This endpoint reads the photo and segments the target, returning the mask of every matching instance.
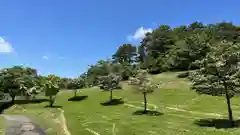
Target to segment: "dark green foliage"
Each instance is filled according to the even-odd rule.
[[[36,94],[36,92],[33,88],[37,86],[38,77],[37,79],[37,71],[34,69],[27,67],[18,66],[14,66],[10,68],[5,68],[0,71],[0,88],[2,92],[7,93],[11,96],[12,100],[13,103],[17,95],[22,95],[28,97],[32,95],[32,94]]]
[[[172,47],[169,51],[168,55],[165,57],[166,63],[167,64],[169,69],[176,69],[183,70],[194,69],[198,68],[197,66],[192,64],[194,61],[199,60],[200,60],[206,56],[207,52],[209,52],[209,41],[206,34],[204,33],[200,33],[202,34],[195,34],[191,36],[187,37],[183,40],[176,42],[174,47]]]
[[[136,73],[137,69],[137,66],[135,65],[122,65],[121,69],[122,67],[122,69],[120,73],[122,81],[123,80],[124,81],[130,79],[128,78],[132,76]]]
[[[169,26],[165,25],[161,25],[160,27],[155,30],[151,33],[147,35],[146,34],[146,38],[142,44],[142,45],[146,47],[148,54],[152,56],[154,59],[164,55],[170,47],[174,44],[174,40],[171,35],[172,35],[171,33],[172,31]]]
[[[123,45],[119,47],[117,51],[112,57],[115,63],[116,62],[123,64],[126,63],[131,63],[135,61],[135,57],[137,56],[137,51],[136,47],[130,44],[123,44]]]
[[[1,91],[0,92],[0,100],[4,99],[5,98],[5,94]]]
[[[138,62],[143,63],[145,59],[147,54],[146,53],[146,47],[143,46],[145,45],[141,45],[137,47],[139,48],[137,50],[138,56],[136,60]]]

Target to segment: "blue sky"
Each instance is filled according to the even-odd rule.
[[[131,0],[37,0],[0,0],[0,62],[0,68],[21,64],[33,67],[39,70],[41,74],[46,74],[53,73],[60,76],[71,77],[76,77],[86,70],[88,65],[96,62],[97,60],[104,59],[111,56],[122,43],[132,43],[137,45],[145,32],[157,27],[160,24],[168,24],[174,27],[183,24],[188,24],[194,21],[201,21],[204,23],[213,23],[221,21],[231,21],[235,24],[240,24],[240,20],[239,16],[240,10],[240,0],[198,0]]]

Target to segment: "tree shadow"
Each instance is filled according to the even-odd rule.
[[[68,101],[72,101],[72,102],[76,101],[80,101],[84,100],[88,98],[88,96],[74,96],[76,97],[72,97],[68,99]]]
[[[62,108],[62,106],[57,105],[49,106],[51,105],[47,105],[43,107],[46,108]]]
[[[30,100],[16,100],[15,99],[14,104],[22,105],[23,104],[36,104],[44,102],[48,102],[50,100],[48,99],[32,99]]]
[[[1,102],[0,103],[0,114],[2,114],[4,110],[9,108],[13,106],[15,104],[19,105],[28,104],[36,104],[44,102],[48,102],[50,100],[46,99],[33,99],[29,100],[23,99],[19,100],[21,99],[18,99],[14,100],[14,102],[9,101]]]
[[[4,110],[9,108],[13,106],[15,104],[11,102],[3,102],[5,103],[0,103],[0,113],[1,115],[4,111]]]
[[[231,126],[231,122],[227,119],[199,119],[201,120],[196,120],[194,123],[199,126],[202,127],[214,127],[218,129],[231,128],[236,128],[240,127],[240,120],[234,120],[234,122],[233,126]]]
[[[109,100],[105,102],[101,103],[100,104],[104,106],[112,106],[117,105],[124,104],[124,100],[121,98],[119,99],[115,99]]]
[[[191,74],[188,72],[183,72],[185,73],[181,73],[176,76],[179,78],[186,78]]]
[[[131,114],[136,115],[142,115],[155,116],[159,116],[165,114],[157,111],[149,110],[145,111],[143,110],[139,110],[134,112]]]

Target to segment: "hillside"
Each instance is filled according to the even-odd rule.
[[[226,135],[239,134],[240,129],[234,128],[224,130],[213,127],[214,124],[217,128],[224,128],[225,124],[223,120],[218,120],[211,123],[211,119],[222,119],[227,118],[227,106],[226,106],[224,97],[214,98],[212,96],[200,95],[197,94],[189,88],[189,82],[185,79],[181,79],[176,77],[178,73],[169,72],[151,76],[155,82],[162,82],[162,87],[151,94],[148,95],[148,108],[159,112],[157,116],[143,115],[138,115],[137,111],[142,110],[143,106],[142,102],[143,98],[142,95],[135,92],[128,87],[124,87],[124,90],[114,91],[113,95],[116,98],[123,98],[126,103],[113,106],[104,106],[99,104],[108,100],[109,93],[96,88],[86,89],[81,89],[78,93],[79,96],[88,96],[78,101],[68,101],[73,95],[73,91],[63,91],[58,94],[55,105],[61,107],[64,111],[64,115],[66,119],[67,128],[64,126],[64,120],[61,111],[57,108],[45,108],[43,107],[49,103],[16,105],[6,110],[5,109],[5,114],[23,114],[29,116],[37,121],[48,131],[49,135],[63,134],[66,129],[73,135],[144,135],[172,135],[176,134],[181,135],[199,135],[206,134],[217,135],[222,134]],[[240,99],[237,97],[232,99],[232,106],[235,120],[240,114],[240,108],[239,104]]]

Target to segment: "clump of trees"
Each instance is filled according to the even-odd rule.
[[[55,100],[56,95],[60,89],[73,89],[76,91],[81,88],[85,87],[85,83],[84,79],[80,77],[78,78],[70,79],[72,78],[62,78],[58,76],[54,75],[43,76],[37,74],[37,70],[33,68],[20,66],[15,66],[8,68],[4,68],[0,70],[0,95],[1,99],[5,98],[5,95],[9,95],[11,97],[11,101],[13,104],[17,96],[23,96],[27,100],[33,99],[38,94],[44,91],[46,96],[49,96],[50,100],[50,106],[52,106]]]

